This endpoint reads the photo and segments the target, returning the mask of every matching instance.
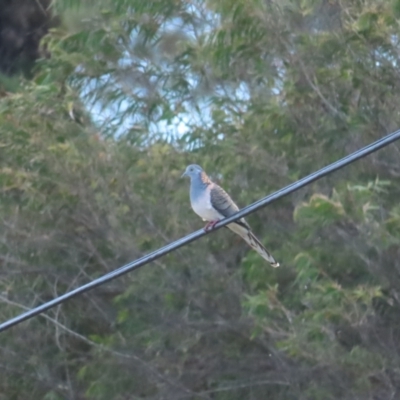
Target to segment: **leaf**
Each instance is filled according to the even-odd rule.
[[[345,214],[343,206],[340,202],[331,200],[326,196],[319,194],[314,194],[310,199],[308,203],[303,203],[294,210],[294,220],[299,223],[304,224],[317,224],[321,226],[325,226],[330,224],[343,218]]]

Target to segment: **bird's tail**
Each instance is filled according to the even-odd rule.
[[[274,267],[274,268],[279,267],[280,264],[276,261],[272,255],[263,245],[251,231],[248,231],[246,236],[243,236],[243,238],[254,250]]]
[[[273,268],[279,267],[280,264],[276,261],[272,255],[263,245],[251,231],[251,230],[244,227],[240,225],[234,223],[227,226],[236,233],[240,235],[249,245],[251,247],[262,257],[271,264]]]

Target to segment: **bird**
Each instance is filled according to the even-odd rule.
[[[229,217],[238,212],[239,208],[234,202],[225,190],[215,183],[211,181],[205,172],[199,165],[193,164],[188,165],[181,177],[188,176],[190,179],[190,199],[192,210],[205,221],[208,221],[204,228],[205,231],[213,229],[216,223],[222,219]],[[260,255],[271,264],[274,268],[280,265],[254,234],[246,220],[242,218],[227,225],[228,228],[241,237]]]

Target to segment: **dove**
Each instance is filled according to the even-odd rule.
[[[239,211],[238,207],[227,193],[218,185],[210,180],[206,173],[199,165],[190,164],[182,175],[182,177],[186,176],[190,177],[190,199],[192,210],[205,221],[208,221],[204,228],[206,231],[213,228],[218,221],[231,216]],[[227,225],[228,228],[241,237],[262,257],[270,263],[272,267],[278,267],[279,264],[253,233],[250,227],[243,217],[238,220]]]

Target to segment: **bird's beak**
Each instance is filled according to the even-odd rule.
[[[181,176],[182,179],[184,176],[187,176],[186,170]]]

